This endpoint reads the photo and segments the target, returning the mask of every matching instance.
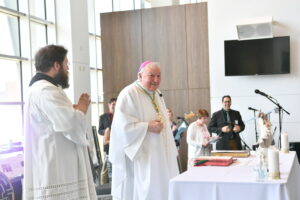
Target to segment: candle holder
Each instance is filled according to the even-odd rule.
[[[281,152],[287,154],[289,153],[289,149],[283,149],[282,147]]]
[[[280,179],[280,172],[279,157],[279,153],[278,149],[273,146],[268,149],[268,175],[269,179]]]
[[[269,179],[280,179],[280,172],[269,172],[268,175]]]

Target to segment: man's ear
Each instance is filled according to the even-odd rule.
[[[61,66],[57,61],[53,63],[55,64],[53,65],[55,70],[55,71],[59,71]]]
[[[138,79],[141,80],[142,78],[142,73],[139,72],[138,75]]]

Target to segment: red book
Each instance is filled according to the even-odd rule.
[[[234,161],[232,157],[198,157],[200,158],[196,158],[194,162],[194,166],[228,166],[234,162],[232,161]]]

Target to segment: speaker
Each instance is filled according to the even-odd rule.
[[[255,39],[268,38],[272,38],[273,36],[273,30],[272,21],[272,17],[258,17],[260,18],[255,18],[243,20],[240,24],[236,25],[237,30],[238,40],[246,40]]]

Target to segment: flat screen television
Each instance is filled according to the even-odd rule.
[[[224,42],[225,58],[225,76],[257,75],[284,74],[290,73],[290,36],[284,36],[282,37],[277,37],[265,39],[245,40],[241,41],[235,40],[229,40]]]

